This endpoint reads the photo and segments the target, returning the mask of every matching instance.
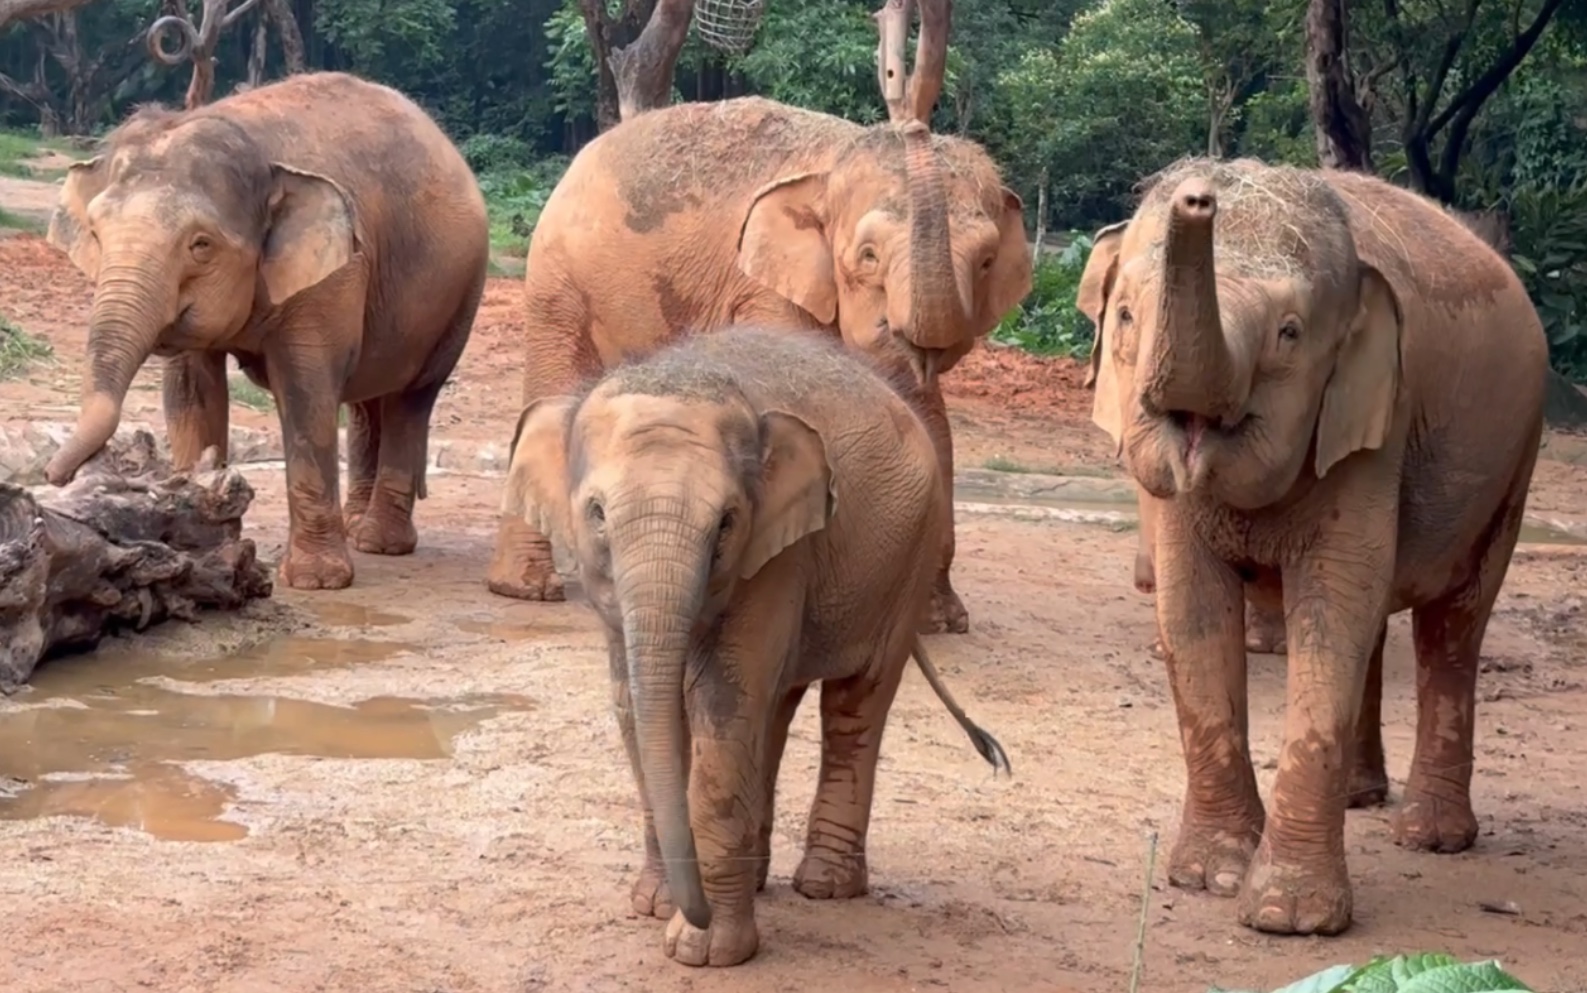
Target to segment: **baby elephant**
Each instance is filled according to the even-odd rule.
[[[940,697],[994,768],[1009,768],[1000,744],[968,720],[941,685],[914,632],[929,599],[943,529],[950,526],[932,441],[915,409],[856,354],[814,335],[737,328],[686,338],[638,362],[614,368],[582,395],[538,399],[520,416],[502,511],[522,518],[576,554],[586,595],[606,625],[616,713],[644,807],[646,863],[631,893],[636,911],[669,919],[664,945],[667,955],[689,965],[731,966],[749,960],[759,947],[753,902],[768,873],[775,782],[791,720],[809,684],[821,680],[822,762],[796,890],[813,899],[849,898],[867,891],[866,841],[880,744],[889,709],[911,653]]]

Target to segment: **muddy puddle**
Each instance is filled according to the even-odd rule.
[[[411,646],[391,641],[284,638],[218,660],[185,660],[123,655],[102,659],[84,656],[41,667],[27,690],[12,699],[18,706],[0,713],[0,819],[19,820],[63,815],[90,818],[112,826],[134,828],[167,841],[231,841],[247,836],[247,826],[223,818],[236,793],[230,786],[186,772],[179,763],[197,760],[230,761],[269,753],[339,759],[438,759],[450,757],[454,738],[498,713],[533,709],[533,700],[517,695],[480,695],[431,700],[378,696],[350,706],[334,706],[285,696],[192,694],[147,681],[150,676],[195,683],[235,678],[300,674],[326,667],[352,666],[390,657]]]

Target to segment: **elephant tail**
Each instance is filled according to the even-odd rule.
[[[992,765],[995,776],[999,768],[1012,776],[1011,766],[1003,747],[994,737],[969,718],[942,681],[939,673],[927,654],[918,633],[912,643],[912,655],[928,683],[956,721],[966,733],[979,754]]]

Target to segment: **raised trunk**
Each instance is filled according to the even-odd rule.
[[[154,267],[140,261],[122,262],[107,260],[100,268],[90,320],[90,331],[82,387],[81,409],[75,431],[47,466],[45,475],[51,484],[63,485],[71,480],[80,466],[101,449],[118,428],[123,401],[134,376],[151,353],[162,329],[172,321],[168,300],[174,296]]]
[[[674,902],[693,926],[706,929],[712,913],[704,895],[687,800],[686,766],[688,742],[682,683],[690,637],[703,598],[709,543],[675,513],[652,513],[641,519],[610,523],[620,540],[614,542],[617,595],[622,607],[628,671],[644,785]],[[655,506],[654,494],[646,499]]]
[[[966,302],[960,300],[951,248],[946,194],[941,165],[933,148],[931,135],[922,123],[911,122],[903,126],[911,213],[910,319],[906,337],[921,349],[945,349],[957,343],[964,332],[967,310]]]
[[[1164,287],[1146,374],[1144,400],[1159,413],[1175,412],[1215,420],[1235,415],[1244,398],[1235,396],[1235,364],[1222,330],[1213,247],[1213,228],[1217,207],[1215,194],[1206,179],[1194,178],[1183,181],[1173,194],[1164,254]]]

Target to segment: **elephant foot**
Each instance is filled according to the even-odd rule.
[[[353,563],[344,545],[336,549],[321,549],[306,550],[289,541],[287,551],[278,568],[279,579],[290,588],[304,590],[335,590],[349,587],[354,577]]]
[[[1234,825],[1186,824],[1181,827],[1170,859],[1169,876],[1172,885],[1186,890],[1204,890],[1216,896],[1229,897],[1238,895],[1261,836],[1263,820],[1259,817],[1248,822]]]
[[[1275,630],[1252,625],[1248,628],[1245,644],[1247,650],[1254,653],[1283,655],[1287,654],[1286,634],[1282,624]]]
[[[648,860],[631,889],[632,908],[637,914],[670,921],[676,911],[665,876],[664,867],[659,863],[653,863]]]
[[[412,554],[417,544],[417,533],[410,517],[393,512],[386,514],[373,512],[360,515],[348,524],[350,542],[356,550],[370,554],[395,556]]]
[[[710,926],[703,930],[692,926],[679,911],[668,922],[664,940],[664,949],[667,956],[684,965],[723,967],[738,965],[753,957],[758,949],[758,930],[751,912],[734,919],[720,913],[714,913]]]
[[[1300,863],[1280,863],[1275,860],[1265,838],[1251,864],[1238,901],[1238,919],[1243,925],[1265,933],[1303,935],[1337,935],[1346,930],[1352,922],[1352,891],[1343,857],[1335,857]]]
[[[865,894],[868,890],[868,866],[863,852],[839,852],[817,848],[809,848],[794,875],[794,889],[802,895],[812,900],[848,899]]]
[[[943,584],[933,591],[927,616],[917,628],[919,634],[953,633],[967,633],[969,626],[969,619],[967,610],[957,594],[951,587]]]
[[[560,602],[565,600],[564,582],[553,566],[550,551],[548,546],[543,554],[526,557],[498,551],[487,572],[487,587],[493,593],[514,599],[549,602]]]
[[[1473,845],[1478,833],[1478,824],[1469,800],[1451,800],[1415,790],[1408,786],[1403,805],[1395,814],[1391,822],[1391,838],[1396,845],[1413,850],[1450,854],[1464,851]]]
[[[1350,792],[1348,806],[1354,809],[1373,807],[1387,803],[1389,794],[1389,783],[1383,761],[1380,756],[1376,761],[1358,761],[1352,770],[1349,785]]]

